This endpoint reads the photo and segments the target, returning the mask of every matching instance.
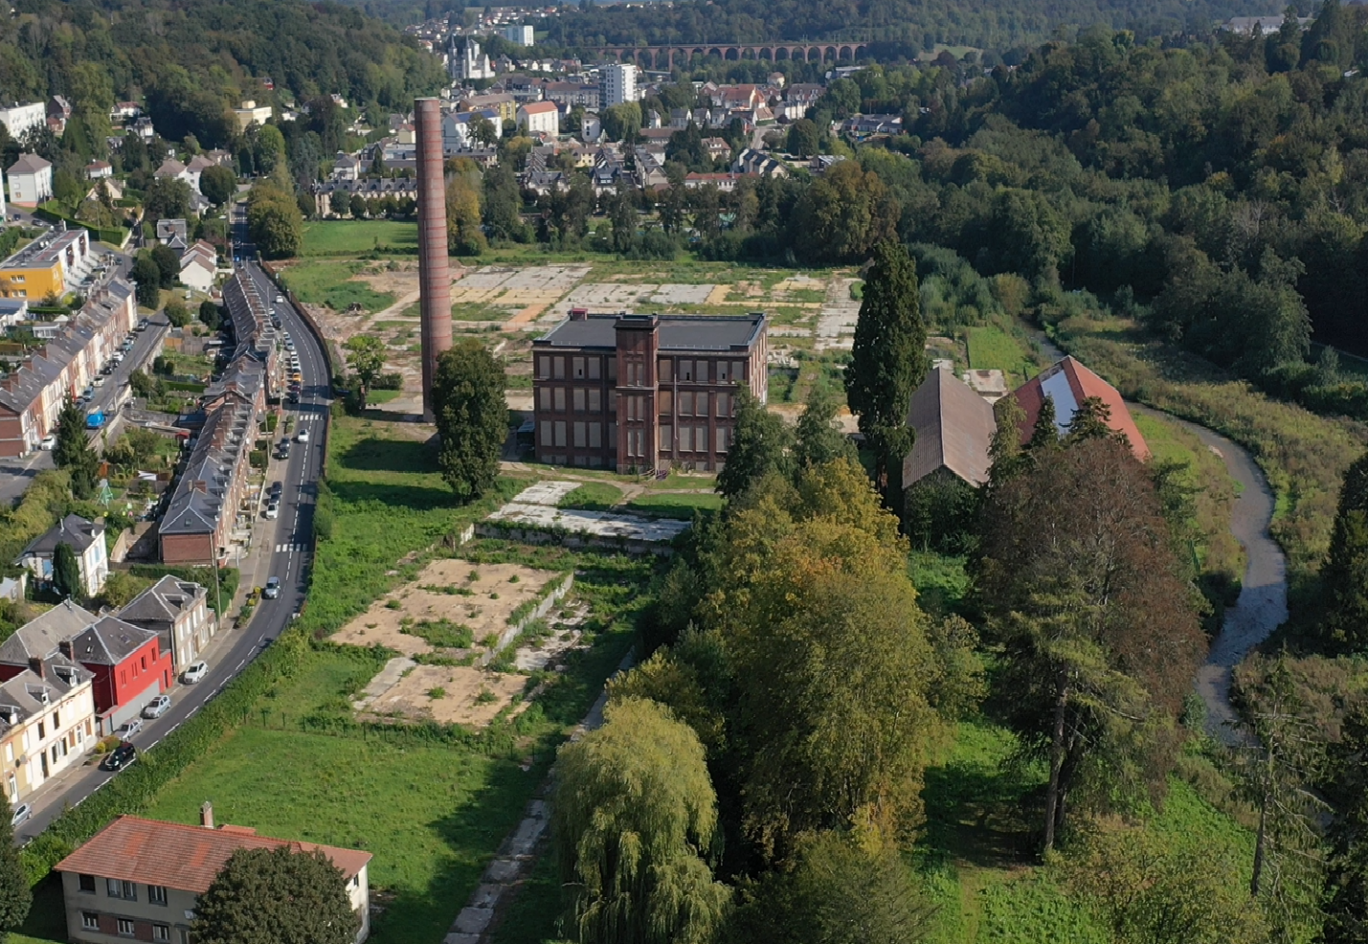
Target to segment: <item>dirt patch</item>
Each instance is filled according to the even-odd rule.
[[[382,695],[374,699],[362,716],[393,717],[397,715],[408,720],[430,720],[443,724],[461,724],[479,727],[488,724],[524,690],[528,679],[520,675],[493,672],[475,667],[455,666],[416,665]],[[516,707],[518,712],[527,706],[525,702]]]
[[[439,654],[457,657],[489,650],[485,641],[507,630],[509,616],[523,604],[543,598],[564,575],[513,564],[476,564],[461,559],[444,559],[430,562],[415,582],[407,584],[373,603],[368,610],[331,637],[332,642],[361,646],[381,645],[408,656]],[[419,634],[436,635],[434,630],[459,628],[468,627],[473,644],[469,647],[435,646]]]

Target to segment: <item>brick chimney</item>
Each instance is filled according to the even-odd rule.
[[[212,803],[207,800],[202,804],[200,811],[201,826],[208,829],[214,829],[215,827]]]
[[[572,308],[570,311],[569,320],[574,321],[586,321],[588,317],[588,309],[584,308]]]
[[[44,660],[40,657],[31,657],[28,662],[30,670],[36,674],[41,679],[45,679]]]
[[[59,642],[59,650],[63,656],[70,660],[74,661],[73,648],[72,643],[70,639],[66,639]]]

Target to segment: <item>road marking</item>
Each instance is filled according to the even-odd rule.
[[[276,545],[275,552],[292,554],[297,552],[302,553],[307,550],[307,545],[303,543],[288,543]]]
[[[247,660],[245,658],[240,661],[234,671],[236,672],[241,670],[246,664]]]

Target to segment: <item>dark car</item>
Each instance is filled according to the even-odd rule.
[[[137,755],[136,749],[132,743],[124,741],[112,750],[105,758],[100,765],[100,769],[107,771],[118,771],[125,768],[135,760]]]
[[[278,499],[283,492],[283,486],[282,482],[277,480],[272,483],[269,490],[271,497]]]

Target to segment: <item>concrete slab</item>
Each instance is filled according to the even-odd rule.
[[[384,667],[371,681],[362,692],[360,698],[352,704],[358,710],[363,710],[395,686],[409,669],[415,667],[417,663],[407,657],[397,657],[389,660]]]
[[[493,918],[495,912],[492,907],[479,908],[475,907],[465,907],[458,915],[452,928],[458,933],[462,933],[479,935],[483,933]]]
[[[508,840],[509,846],[508,855],[523,856],[530,855],[543,834],[547,825],[546,820],[528,817],[521,822],[512,837]]]
[[[501,521],[539,531],[561,531],[605,538],[614,538],[651,543],[667,543],[692,526],[691,522],[673,519],[649,519],[632,515],[571,509],[560,509],[543,505],[526,504],[514,500],[491,514],[487,520]]]
[[[552,480],[537,483],[525,489],[513,498],[514,502],[531,505],[543,505],[554,507],[564,498],[582,484],[574,481]]]
[[[506,883],[516,879],[520,871],[520,864],[516,859],[500,858],[492,861],[485,871],[483,878],[486,883]]]
[[[446,935],[442,944],[480,944],[481,938],[480,934],[474,934],[455,932]]]

